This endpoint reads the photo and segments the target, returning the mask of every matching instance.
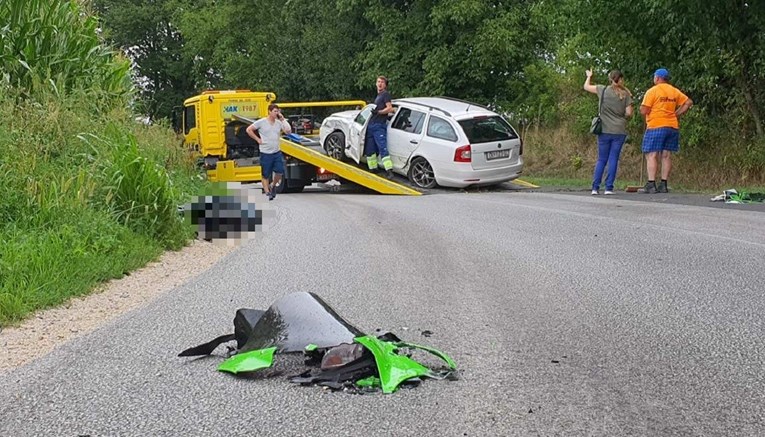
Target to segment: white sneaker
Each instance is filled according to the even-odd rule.
[[[599,194],[598,190],[592,190],[591,195],[597,195]]]
[[[606,195],[614,195],[614,192],[610,190],[607,190],[603,193]]]

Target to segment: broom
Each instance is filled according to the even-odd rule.
[[[642,185],[636,186],[628,186],[625,188],[625,192],[633,193],[638,192],[639,189],[643,188],[643,169],[645,166],[645,154],[641,154],[642,160],[641,158],[640,176],[640,184]]]

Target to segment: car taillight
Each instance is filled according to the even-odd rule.
[[[454,162],[471,162],[472,158],[471,151],[471,145],[470,144],[464,146],[458,147],[455,151],[454,158]]]

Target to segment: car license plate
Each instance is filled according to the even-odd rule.
[[[337,176],[334,174],[329,172],[325,172],[327,173],[317,174],[317,181],[327,181],[335,178]]]
[[[505,150],[500,150],[485,152],[485,156],[487,161],[495,160],[498,159],[509,158],[510,156],[510,149],[503,149]]]

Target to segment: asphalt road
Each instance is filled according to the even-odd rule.
[[[616,198],[502,190],[489,192],[444,191],[417,198],[316,192],[282,195],[268,205],[274,215],[265,229],[206,273],[92,333],[63,345],[47,356],[0,377],[0,436],[150,435],[481,436],[530,435],[765,435],[765,297],[765,216],[762,212]],[[177,352],[230,331],[237,307],[265,308],[277,298],[292,291],[314,291],[363,331],[390,330],[406,340],[432,345],[452,355],[463,372],[460,381],[426,381],[419,387],[390,394],[353,395],[291,385],[284,377],[244,380],[214,371],[221,358],[177,359]]]

